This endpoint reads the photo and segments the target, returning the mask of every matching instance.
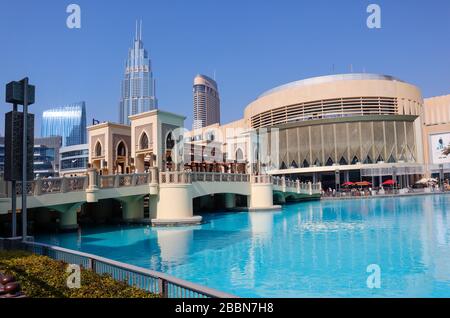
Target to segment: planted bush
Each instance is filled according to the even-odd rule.
[[[81,284],[80,288],[71,288],[67,287],[67,279],[70,274],[66,272],[67,264],[61,261],[57,261],[45,256],[37,255],[22,251],[0,251],[0,273],[13,275],[20,284],[23,292],[29,297],[47,298],[51,297],[64,298],[154,298],[159,296],[137,288],[129,286],[128,284],[114,280],[111,276],[106,274],[100,275],[89,270],[81,269]]]

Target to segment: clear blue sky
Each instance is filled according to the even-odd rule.
[[[420,86],[425,97],[450,94],[450,0],[423,1],[411,0],[334,1],[314,0],[303,1],[265,0],[130,0],[124,1],[86,0],[0,1],[0,98],[5,111],[10,108],[4,102],[4,83],[27,76],[37,88],[36,103],[31,109],[39,116],[44,109],[54,106],[83,100],[87,102],[89,124],[93,116],[100,120],[117,121],[121,82],[127,53],[133,38],[136,19],[143,19],[143,43],[151,55],[157,86],[157,94],[161,109],[184,114],[188,117],[185,125],[190,128],[192,120],[192,79],[198,72],[212,76],[215,69],[222,100],[222,122],[228,122],[241,117],[244,107],[264,91],[277,85],[304,78],[332,73],[334,63],[334,73],[347,73],[352,63],[354,72],[382,73],[395,76]],[[366,27],[366,6],[371,3],[378,3],[382,9],[382,30],[371,30]],[[66,6],[71,3],[80,4],[82,12],[82,27],[79,31],[66,28]],[[3,136],[3,119],[1,119],[0,131]]]

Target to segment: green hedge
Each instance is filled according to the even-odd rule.
[[[13,275],[20,284],[24,293],[29,297],[48,298],[151,298],[156,298],[158,296],[137,288],[131,287],[126,283],[116,281],[108,275],[100,275],[88,270],[81,269],[81,288],[69,289],[66,284],[67,280],[70,273],[66,273],[67,264],[61,261],[57,261],[45,256],[36,255],[21,251],[0,251],[0,273]]]

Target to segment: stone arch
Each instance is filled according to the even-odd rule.
[[[94,149],[94,153],[96,157],[98,157],[102,156],[102,145],[100,141],[98,140],[95,145]]]
[[[143,150],[148,149],[150,144],[148,134],[144,131],[143,131],[139,139],[139,150]]]
[[[237,148],[235,154],[235,158],[237,163],[245,162],[244,161],[244,156],[243,152],[241,148]]]
[[[125,141],[121,139],[117,144],[116,149],[116,153],[117,157],[126,157],[128,153],[128,150]]]

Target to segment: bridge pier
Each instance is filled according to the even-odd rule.
[[[251,194],[248,198],[249,211],[272,210],[280,210],[281,206],[273,204],[273,187],[272,183],[251,183]]]
[[[65,204],[61,205],[53,206],[51,208],[59,212],[60,219],[59,226],[60,229],[69,231],[72,230],[78,230],[77,213],[78,209],[80,208],[83,203],[84,202],[77,202],[79,203],[69,204]]]
[[[127,222],[133,222],[140,221],[144,219],[144,196],[129,196],[131,197],[116,198],[121,202],[122,206],[122,219]]]
[[[233,193],[226,193],[225,196],[225,208],[228,209],[232,209],[236,207],[236,195]]]
[[[157,218],[157,209],[158,199],[158,195],[150,195],[149,198],[149,219],[152,220]]]
[[[156,205],[156,219],[152,219],[152,224],[157,226],[160,225],[176,225],[197,224],[201,223],[202,217],[193,215],[193,211],[192,184],[182,183],[184,184],[176,183],[169,184],[161,184],[160,186],[158,198]]]

